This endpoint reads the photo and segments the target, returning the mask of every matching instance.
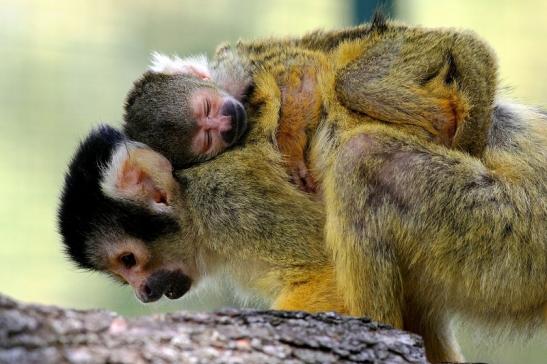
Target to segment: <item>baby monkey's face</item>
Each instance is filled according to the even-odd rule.
[[[168,158],[176,169],[181,168],[193,163],[208,160],[235,144],[244,134],[247,128],[247,116],[242,103],[229,95],[210,80],[199,79],[191,75],[167,75],[148,72],[137,82],[127,97],[125,119],[125,131],[130,138],[148,145]]]
[[[243,106],[239,101],[216,88],[208,87],[202,87],[193,91],[190,97],[190,104],[192,112],[192,120],[188,121],[194,124],[194,129],[191,144],[191,150],[194,155],[202,157],[199,159],[208,159],[217,155],[237,142],[247,128],[246,112]]]

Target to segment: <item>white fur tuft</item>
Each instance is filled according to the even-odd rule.
[[[110,162],[107,166],[102,166],[101,171],[102,179],[100,183],[101,189],[105,195],[117,200],[123,199],[143,204],[157,212],[162,213],[168,213],[172,212],[172,207],[165,204],[152,201],[143,196],[135,189],[127,189],[119,188],[118,181],[123,172],[123,170],[126,160],[130,159],[130,155],[135,149],[142,148],[148,149],[147,146],[141,143],[133,141],[128,141],[119,145],[113,153]]]
[[[149,70],[155,73],[159,73],[171,75],[180,74],[191,74],[201,78],[210,78],[211,73],[209,69],[208,59],[204,54],[200,55],[190,56],[183,59],[175,55],[171,57],[157,52],[153,52],[152,55],[151,65],[149,66]]]
[[[125,161],[129,158],[129,153],[137,147],[136,143],[132,142],[127,142],[119,145],[113,154],[110,163],[106,166],[102,166],[101,171],[102,176],[101,187],[104,194],[115,199],[126,198],[119,190],[117,186],[117,182]]]

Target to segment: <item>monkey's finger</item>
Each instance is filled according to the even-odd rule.
[[[298,183],[302,191],[309,193],[316,193],[316,184],[312,175],[310,174],[308,169],[304,162],[300,162],[296,168],[296,172],[298,177]]]
[[[317,188],[316,184],[312,175],[308,172],[305,176],[301,177],[301,181],[303,181],[305,193],[306,192],[313,194],[316,192]]]

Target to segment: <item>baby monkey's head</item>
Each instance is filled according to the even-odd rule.
[[[131,139],[144,143],[166,156],[176,169],[189,164],[210,159],[235,144],[247,129],[246,113],[242,103],[226,93],[207,77],[201,77],[195,73],[170,73],[147,71],[134,85],[133,89],[129,92],[125,105],[125,131]]]

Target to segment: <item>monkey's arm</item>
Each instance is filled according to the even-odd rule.
[[[298,269],[284,274],[284,281],[286,282],[279,295],[272,304],[272,308],[278,310],[291,310],[311,312],[319,312],[332,311],[344,314],[349,313],[344,304],[343,299],[337,290],[334,269],[330,261],[328,263],[311,267],[311,269]],[[322,245],[322,242],[317,241]]]
[[[316,189],[314,178],[309,171],[306,162],[305,153],[308,143],[308,133],[316,128],[320,116],[321,106],[321,98],[316,83],[315,73],[312,67],[300,66],[289,68],[279,81],[281,97],[281,101],[278,126],[276,134],[276,143],[280,152],[283,156],[293,183],[299,186],[305,192],[314,193]]]
[[[379,31],[368,39],[342,45],[337,56],[342,63],[347,62],[347,57],[355,53],[354,47],[362,47],[362,53],[337,74],[336,91],[341,102],[350,109],[389,123],[416,125],[426,130],[437,143],[469,152],[479,156],[485,147],[487,131],[491,121],[491,111],[496,90],[496,62],[491,50],[472,34],[441,30],[424,30],[399,27],[389,27],[384,32]]]

